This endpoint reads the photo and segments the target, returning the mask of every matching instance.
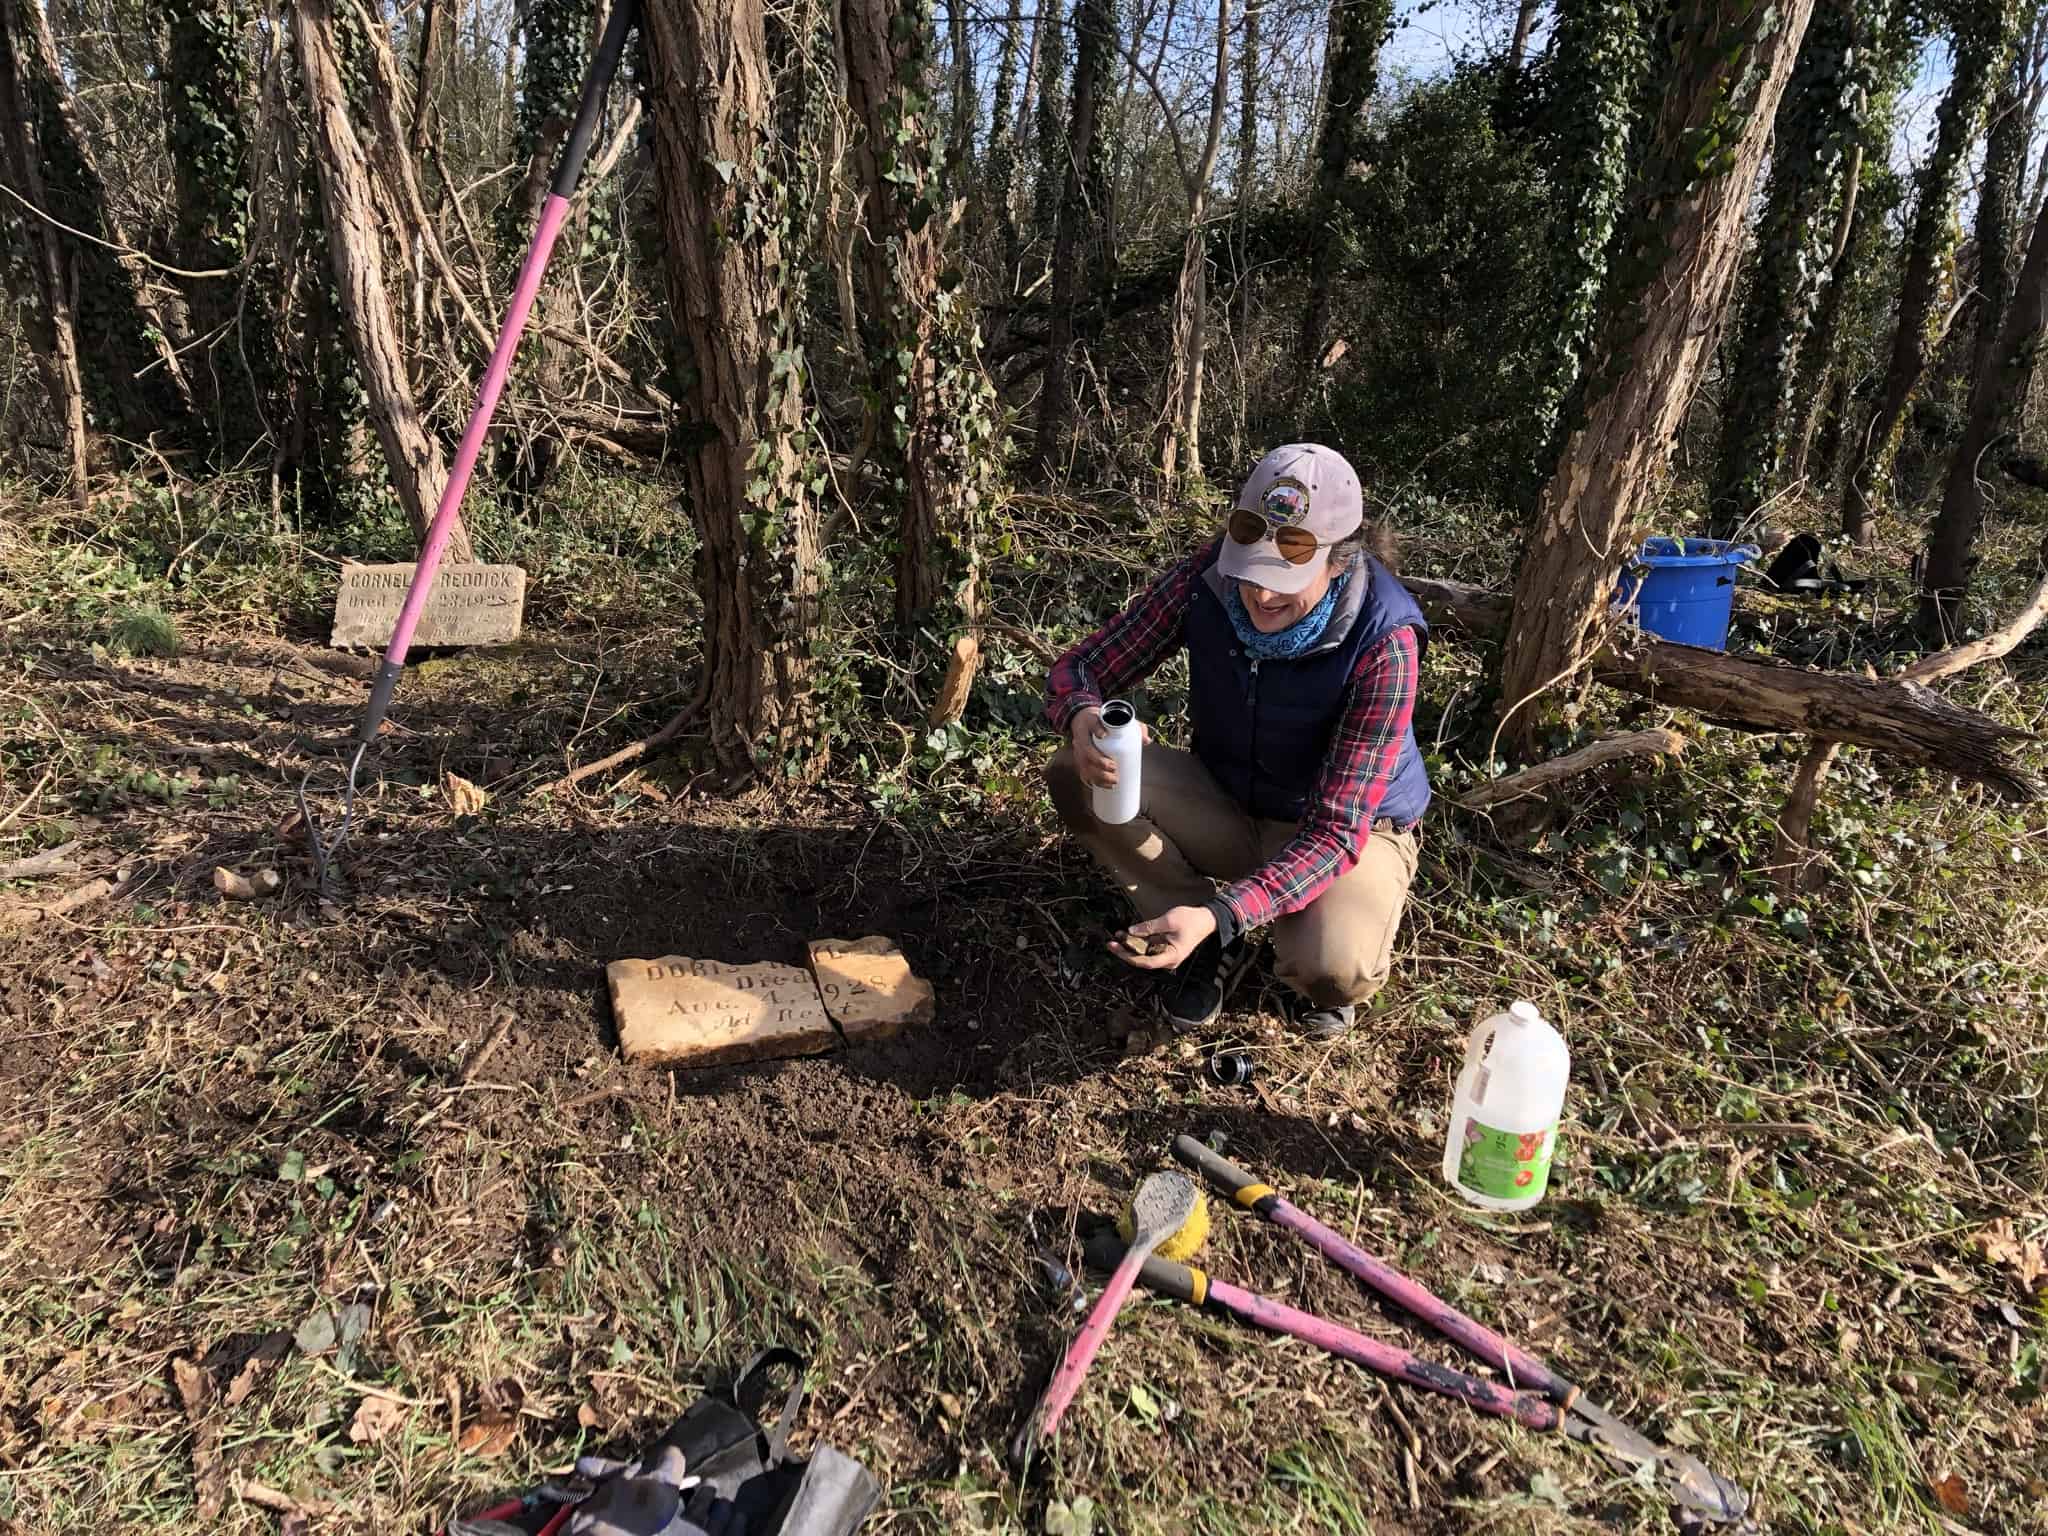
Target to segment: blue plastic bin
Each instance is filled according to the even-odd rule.
[[[1666,640],[1713,650],[1724,650],[1729,629],[1738,567],[1760,556],[1758,546],[1713,539],[1654,537],[1645,540],[1641,550],[1622,577],[1619,596],[1623,605],[1636,610],[1642,630]]]

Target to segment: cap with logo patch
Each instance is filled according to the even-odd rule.
[[[1266,536],[1253,543],[1242,543],[1233,535],[1225,536],[1217,568],[1225,578],[1245,580],[1277,593],[1297,593],[1312,583],[1328,564],[1329,547],[1356,534],[1364,519],[1362,484],[1349,462],[1333,449],[1320,444],[1302,443],[1275,448],[1264,456],[1245,483],[1235,503],[1236,511],[1260,514],[1267,523]],[[1287,560],[1273,540],[1274,532],[1284,527],[1300,527],[1313,535],[1319,546],[1313,557],[1297,565]]]

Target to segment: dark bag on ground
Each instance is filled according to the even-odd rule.
[[[789,1456],[786,1439],[802,1401],[805,1360],[788,1349],[771,1348],[754,1357],[731,1385],[699,1399],[638,1462],[580,1461],[577,1469],[596,1483],[562,1528],[565,1536],[850,1536],[880,1501],[881,1486],[864,1468],[830,1447],[819,1447],[807,1461]],[[513,1521],[457,1521],[448,1536],[531,1536],[560,1506],[545,1493]],[[757,1422],[771,1371],[786,1366],[794,1377],[775,1425],[765,1432]],[[696,1486],[678,1490],[677,1482],[697,1479]]]

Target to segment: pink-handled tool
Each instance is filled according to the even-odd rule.
[[[1083,1325],[1071,1343],[1032,1414],[1011,1447],[1011,1461],[1020,1471],[1027,1466],[1037,1447],[1051,1439],[1138,1278],[1141,1267],[1157,1248],[1193,1222],[1203,1203],[1199,1189],[1185,1175],[1169,1172],[1150,1175],[1140,1187],[1131,1205],[1131,1241]]]
[[[332,859],[348,835],[361,765],[389,708],[409,647],[505,384],[557,238],[569,212],[602,106],[636,15],[637,0],[615,0],[596,54],[583,83],[577,113],[571,128],[444,490],[419,552],[416,569],[373,684],[348,767],[341,823],[332,841],[324,843],[305,797],[311,769],[298,787],[298,800],[321,885],[327,884]]]
[[[1386,1377],[1465,1402],[1481,1412],[1512,1419],[1533,1430],[1552,1431],[1561,1427],[1560,1410],[1534,1393],[1514,1391],[1459,1370],[1425,1361],[1407,1350],[1381,1342],[1341,1324],[1218,1280],[1201,1269],[1150,1255],[1138,1266],[1140,1280],[1149,1290],[1197,1305],[1214,1307],[1261,1328],[1287,1334]],[[1116,1234],[1104,1233],[1091,1242],[1086,1253],[1091,1267],[1108,1268],[1129,1258]]]
[[[1186,1267],[1153,1260],[1142,1265],[1140,1278],[1148,1285],[1197,1304],[1213,1305],[1256,1325],[1290,1333],[1388,1377],[1462,1399],[1481,1411],[1514,1419],[1533,1428],[1554,1428],[1601,1453],[1618,1470],[1629,1476],[1647,1468],[1671,1498],[1674,1517],[1683,1531],[1705,1524],[1747,1529],[1749,1494],[1685,1452],[1662,1447],[1589,1398],[1577,1385],[1374,1256],[1366,1253],[1197,1140],[1183,1134],[1173,1144],[1173,1155],[1237,1204],[1290,1231],[1362,1281],[1386,1301],[1460,1345],[1505,1378],[1505,1386],[1428,1362],[1322,1319],[1216,1281]],[[1114,1262],[1110,1247],[1090,1246],[1090,1263]]]

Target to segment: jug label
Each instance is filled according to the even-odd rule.
[[[1459,1183],[1482,1196],[1507,1200],[1525,1199],[1542,1194],[1546,1186],[1555,1144],[1555,1128],[1530,1134],[1498,1130],[1474,1119],[1467,1121],[1459,1169]]]

